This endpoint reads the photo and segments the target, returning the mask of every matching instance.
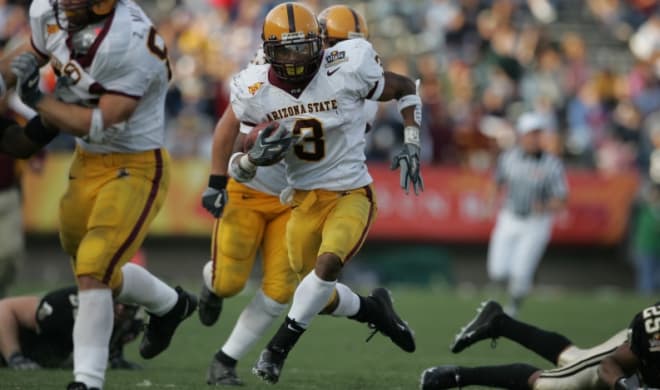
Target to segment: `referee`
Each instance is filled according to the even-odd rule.
[[[564,207],[568,192],[564,169],[561,161],[556,157],[543,151],[541,140],[543,132],[547,129],[544,116],[531,112],[522,114],[518,120],[517,129],[518,138],[516,146],[501,155],[498,161],[495,177],[498,198],[501,193],[505,191],[505,201],[498,215],[496,224],[491,236],[488,254],[488,273],[491,281],[508,284],[508,290],[511,300],[506,310],[510,315],[515,316],[523,300],[530,291],[537,266],[550,239],[554,214]]]

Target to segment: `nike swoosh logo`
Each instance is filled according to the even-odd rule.
[[[332,70],[328,70],[327,72],[327,76],[331,76],[338,71],[341,67],[338,67]]]
[[[301,332],[290,325],[292,324],[288,324],[287,327],[290,330],[296,333],[300,333]]]
[[[222,198],[219,194],[214,203],[214,207],[219,208],[223,205],[221,201]]]
[[[181,318],[183,321],[186,317],[186,315],[188,311],[189,307],[189,302],[187,298],[185,302],[186,304],[183,313],[182,317]]]
[[[27,84],[29,88],[33,88],[35,86],[39,79],[37,78],[33,78],[33,79],[28,81],[28,84]]]

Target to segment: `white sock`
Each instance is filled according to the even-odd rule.
[[[174,307],[178,299],[178,295],[175,290],[150,273],[144,268],[131,263],[127,263],[122,267],[123,281],[121,291],[117,297],[117,301],[122,303],[137,304],[145,307],[147,311],[155,315],[160,316],[165,314]]]
[[[112,293],[110,289],[79,290],[78,297],[78,309],[73,331],[74,356],[74,371],[75,381],[84,383],[89,387],[95,387],[102,388],[109,354],[109,343],[113,328],[114,315]]]
[[[301,281],[295,291],[291,308],[289,312],[288,316],[303,328],[306,329],[309,325],[311,321],[326,305],[331,297],[337,281],[325,281],[319,278],[313,270]]]
[[[212,282],[213,262],[209,261],[204,265],[203,270],[203,280],[205,285],[210,291],[214,292],[213,281]]]
[[[264,295],[260,288],[253,299],[244,309],[241,313],[229,337],[223,346],[222,351],[227,355],[236,360],[240,360],[262,336],[275,320],[283,313],[288,304],[282,304]]]
[[[359,296],[355,293],[347,286],[338,282],[335,287],[338,295],[338,305],[332,313],[333,316],[339,316],[348,317],[356,315],[358,313],[360,306],[360,300]]]

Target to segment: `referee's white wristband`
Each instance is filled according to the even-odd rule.
[[[2,73],[0,73],[0,98],[3,98],[5,95],[7,91],[6,83],[2,75]]]

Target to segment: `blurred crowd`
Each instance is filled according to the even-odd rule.
[[[475,169],[490,169],[498,150],[511,144],[514,137],[511,124],[522,111],[534,110],[546,116],[550,129],[546,142],[548,149],[564,156],[568,164],[591,167],[607,172],[638,170],[646,175],[652,172],[660,178],[660,11],[658,0],[591,0],[584,2],[565,0],[476,0],[347,1],[366,16],[370,27],[370,39],[383,58],[387,69],[419,78],[424,106],[424,160],[429,163],[466,166]],[[167,43],[175,74],[167,102],[168,124],[167,135],[169,148],[175,157],[209,157],[212,126],[228,104],[228,80],[250,60],[260,45],[260,25],[264,15],[278,1],[200,0],[141,0]],[[395,104],[383,104],[369,141],[369,160],[388,160],[403,138]],[[0,47],[10,48],[29,37],[26,10],[27,1],[0,0]],[[306,1],[316,12],[335,1]],[[52,148],[70,148],[73,140],[61,138]],[[55,82],[46,75],[44,88]],[[602,45],[608,46],[607,56],[602,54]]]

